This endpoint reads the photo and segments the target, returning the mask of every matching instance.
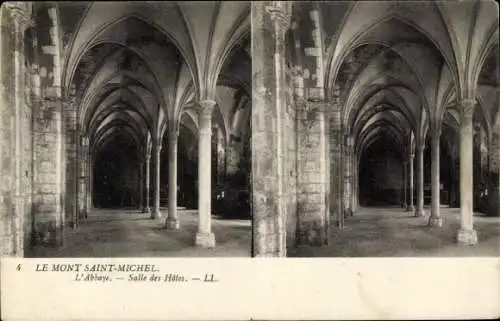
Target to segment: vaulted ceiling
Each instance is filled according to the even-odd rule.
[[[499,98],[498,83],[498,11],[492,2],[482,1],[448,2],[361,1],[357,2],[322,2],[310,7],[321,14],[322,46],[325,50],[324,65],[327,96],[333,93],[344,102],[343,119],[356,140],[359,149],[367,148],[377,136],[392,137],[402,152],[409,152],[409,147],[414,146],[418,140],[423,142],[431,127],[439,127],[444,122],[447,127],[457,130],[460,119],[458,101],[465,98],[477,98],[478,120],[488,133],[498,121]],[[301,33],[311,32],[308,28]]]
[[[127,135],[143,147],[156,143],[165,136],[167,128],[180,125],[191,131],[197,130],[197,114],[194,107],[198,100],[209,99],[218,101],[214,119],[223,126],[229,126],[229,122],[244,96],[248,96],[251,88],[250,32],[250,7],[248,2],[207,2],[192,4],[188,2],[86,2],[82,3],[62,3],[59,7],[64,46],[62,87],[74,93],[79,107],[78,115],[82,131],[88,135],[93,145],[97,148],[118,133]]]

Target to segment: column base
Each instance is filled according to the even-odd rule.
[[[180,229],[180,221],[177,219],[175,219],[167,218],[165,224],[165,228],[170,229],[176,230]]]
[[[200,247],[207,248],[214,248],[215,246],[215,237],[213,233],[203,233],[197,232],[196,234],[195,241],[195,245]]]
[[[61,247],[64,245],[63,234],[60,228],[58,228],[51,222],[47,223],[38,223],[35,230],[31,234],[31,246],[54,247]]]
[[[160,210],[159,209],[155,209],[151,214],[151,219],[155,219],[163,217],[162,216],[162,214]]]
[[[142,213],[145,213],[150,214],[151,213],[151,209],[149,207],[145,207],[142,209]]]
[[[409,205],[406,207],[406,211],[410,212],[414,212],[415,210],[415,209],[414,205]]]
[[[431,227],[442,227],[443,222],[441,217],[432,217],[432,215],[429,219],[428,226]]]
[[[417,217],[422,217],[426,216],[426,213],[424,209],[417,208],[415,211],[415,212],[414,216]]]
[[[466,245],[473,245],[477,244],[478,240],[477,238],[477,234],[475,230],[471,230],[459,229],[457,233],[457,242]]]

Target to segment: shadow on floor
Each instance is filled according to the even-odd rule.
[[[474,225],[478,235],[478,244],[471,246],[466,246],[456,243],[456,237],[457,231],[460,227],[460,210],[455,208],[442,208],[441,213],[443,220],[443,227],[428,227],[428,217],[413,217],[412,213],[396,207],[386,208],[362,208],[351,217],[346,218],[344,230],[333,228],[329,244],[321,247],[301,246],[287,249],[288,256],[303,257],[406,257],[410,256],[425,257],[490,256],[500,256],[500,217],[483,217],[475,214]]]
[[[181,229],[177,230],[169,230],[164,228],[164,218],[156,219],[151,219],[149,214],[131,211],[107,210],[96,210],[89,214],[87,222],[80,224],[75,230],[66,230],[65,245],[59,248],[36,247],[30,256],[35,257],[214,257],[250,257],[251,243],[251,221],[233,220],[212,220],[212,231],[215,235],[217,246],[213,249],[207,249],[196,247],[194,243],[198,223],[197,212],[190,210],[182,210],[178,211]],[[162,212],[166,217],[167,210],[162,208]]]

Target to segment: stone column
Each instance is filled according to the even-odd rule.
[[[23,126],[26,120],[25,111],[25,80],[24,53],[24,32],[28,26],[30,15],[28,3],[18,2],[6,2],[3,9],[8,12],[3,16],[7,19],[2,21],[2,32],[1,39],[3,47],[8,42],[12,47],[2,49],[2,73],[8,70],[10,74],[2,74],[2,78],[6,76],[11,77],[8,82],[10,86],[5,88],[2,80],[2,91],[6,90],[2,95],[8,94],[6,106],[2,97],[2,108],[5,112],[0,115],[0,119],[5,127],[0,130],[6,135],[2,138],[6,145],[0,145],[0,149],[11,149],[6,153],[11,157],[3,160],[6,164],[2,164],[4,170],[8,171],[6,177],[2,177],[3,192],[0,199],[5,210],[5,217],[2,209],[0,209],[0,253],[22,257],[24,253],[24,229],[26,210],[25,204],[30,192],[25,190],[26,180],[24,172],[25,155],[24,148],[25,135],[30,132]],[[0,157],[5,157],[5,151]]]
[[[216,102],[212,100],[204,100],[199,102],[199,135],[198,185],[198,211],[199,215],[198,222],[198,230],[195,239],[195,245],[210,248],[215,247],[215,237],[211,230],[211,158],[212,154],[211,149],[212,121],[212,112]]]
[[[6,5],[14,21],[14,78],[15,94],[14,98],[15,106],[15,162],[15,172],[14,210],[14,231],[16,234],[15,248],[17,253],[22,256],[24,252],[24,235],[25,199],[27,194],[23,185],[24,173],[23,167],[25,135],[26,130],[23,125],[25,104],[24,97],[25,99],[25,59],[24,54],[25,50],[24,41],[24,34],[29,22],[30,14],[27,9],[26,5],[16,2],[8,2]]]
[[[415,212],[415,217],[421,217],[425,216],[424,205],[424,154],[423,156],[424,151],[424,147],[425,146],[421,145],[417,147],[417,164],[418,168],[417,173],[417,208]],[[411,169],[413,168],[413,156],[410,159],[410,191],[411,195],[410,200],[410,206],[413,206],[413,197],[412,178],[413,174]]]
[[[325,130],[324,111],[325,107],[323,102],[304,102],[297,104],[297,118],[299,119],[297,131],[299,151],[298,152],[297,174],[298,208],[297,213],[298,223],[296,232],[297,236],[297,244],[306,244],[316,246],[320,246],[327,243],[326,227],[327,217],[325,199],[326,184],[325,147],[325,141],[326,135]]]
[[[88,180],[86,196],[87,211],[85,219],[86,218],[87,218],[89,212],[93,207],[93,165],[92,167],[93,161],[93,155],[91,149],[89,145],[88,153],[87,170],[88,176]]]
[[[409,181],[408,192],[409,200],[408,204],[407,211],[411,212],[415,212],[414,201],[414,154],[412,151],[409,156],[408,162],[409,168]],[[419,188],[418,193],[420,193],[420,188],[422,188],[422,209],[423,207],[423,151],[417,151],[420,153],[418,161],[419,170],[418,173],[420,181],[417,182],[417,184],[421,184],[417,187]],[[421,216],[420,214],[416,216]],[[420,197],[420,194],[417,195]]]
[[[161,174],[160,176],[161,154],[162,144],[161,142],[157,142],[154,152],[155,156],[155,162],[154,160],[155,168],[155,179],[154,202],[154,208],[151,217],[153,219],[161,218],[162,216],[161,210],[160,207],[160,202]]]
[[[177,176],[178,144],[178,139],[179,131],[176,124],[172,124],[169,133],[169,141],[168,145],[169,151],[169,173],[168,196],[168,215],[166,221],[166,228],[171,229],[180,229],[180,224],[177,213]]]
[[[87,191],[88,191],[87,184],[89,184],[88,162],[89,146],[89,142],[87,136],[80,136],[80,144],[79,175],[78,200],[78,213],[79,221],[83,221],[87,216],[87,196],[88,198]]]
[[[351,200],[353,195],[352,190],[352,167],[351,169],[352,161],[352,147],[353,149],[352,137],[346,135],[345,150],[345,158],[344,165],[345,163],[344,174],[344,210],[345,216],[352,216]]]
[[[357,172],[358,170],[356,164],[356,156],[354,150],[354,140],[351,155],[351,166],[352,180],[352,184],[351,189],[352,187],[351,208],[351,215],[354,215],[354,213],[357,209],[357,183],[358,185],[357,178]]]
[[[144,201],[145,177],[144,173],[145,171],[145,162],[142,156],[142,154],[141,153],[138,157],[139,163],[139,191],[139,202],[138,206],[140,211],[144,213]]]
[[[493,216],[500,216],[500,138],[499,140],[500,133],[498,133],[500,127],[500,123],[497,126],[497,132],[492,132],[491,135],[490,142],[488,150],[489,154],[489,172],[488,201],[489,207],[488,211],[488,215]]]
[[[252,181],[253,191],[252,195],[253,225],[253,256],[286,256],[286,211],[284,207],[283,181],[283,160],[284,148],[282,143],[283,129],[282,120],[286,102],[284,89],[285,71],[285,33],[289,23],[289,3],[278,1],[251,2],[252,27],[251,28],[253,61],[252,66],[252,127]]]
[[[440,129],[433,129],[431,136],[431,145],[432,161],[431,168],[432,192],[431,211],[429,219],[428,225],[432,227],[438,227],[442,226],[442,219],[440,213],[440,133],[441,135]]]
[[[342,159],[341,155],[342,151],[342,140],[341,117],[341,109],[344,102],[337,96],[334,100],[329,113],[330,118],[329,121],[329,131],[330,149],[329,153],[330,159],[330,200],[331,220],[338,228],[342,229],[344,225],[343,205],[342,198],[342,168],[341,163]]]
[[[63,171],[62,162],[63,139],[62,136],[62,105],[60,99],[53,98],[41,101],[39,110],[36,114],[34,126],[34,186],[35,190],[34,197],[34,228],[31,242],[35,245],[50,245],[57,246],[62,245],[64,228],[64,210],[62,194]]]
[[[473,156],[472,152],[473,148],[473,116],[475,104],[475,99],[466,99],[461,102],[460,137],[460,204],[461,226],[457,234],[457,242],[469,245],[477,244],[477,236],[476,232],[473,228]]]
[[[145,205],[143,209],[143,213],[151,214],[150,203],[150,164],[151,154],[149,150],[148,151],[145,156],[144,162],[145,170],[145,187],[144,185],[145,191]]]
[[[80,153],[79,146],[79,138],[77,130],[77,112],[74,93],[73,91],[67,97],[63,98],[63,119],[64,129],[63,133],[64,141],[64,145],[63,149],[65,157],[64,162],[65,167],[64,180],[65,209],[66,213],[65,220],[69,227],[76,228],[79,222],[79,199],[78,188],[80,184],[79,164],[78,157]]]
[[[408,200],[407,192],[408,182],[408,162],[407,160],[403,160],[403,198],[402,207],[405,209],[409,211],[408,204],[407,200]]]

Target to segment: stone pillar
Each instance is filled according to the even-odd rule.
[[[87,184],[89,184],[89,174],[87,171],[89,167],[88,165],[89,153],[89,142],[87,136],[80,136],[79,176],[78,201],[78,215],[79,221],[84,221],[87,217],[87,210],[88,212],[87,204],[87,190],[88,192]]]
[[[351,169],[352,161],[352,150],[353,148],[352,137],[348,136],[345,136],[345,158],[344,165],[345,163],[344,174],[344,210],[345,216],[352,216],[351,200],[353,196],[352,189],[352,167]]]
[[[160,199],[161,195],[160,194],[161,182],[160,178],[161,178],[160,172],[161,158],[161,152],[162,144],[161,142],[157,142],[154,152],[155,156],[154,165],[155,163],[155,172],[154,170],[155,178],[154,203],[154,208],[151,217],[153,219],[161,218],[162,216],[161,210],[160,207]]]
[[[62,163],[63,138],[62,137],[62,105],[60,100],[56,99],[46,99],[40,102],[39,109],[35,115],[34,134],[34,186],[35,190],[34,197],[34,228],[32,242],[36,245],[62,245],[63,240],[64,216],[62,197],[62,176],[63,172]]]
[[[289,25],[290,11],[290,4],[286,2],[274,1],[251,2],[252,34],[252,73],[253,77],[252,86],[252,155],[252,163],[253,207],[253,256],[286,256],[286,212],[284,206],[283,183],[283,161],[284,148],[282,142],[283,130],[282,119],[286,102],[284,89],[285,71],[285,33]]]
[[[139,182],[138,180],[139,188],[139,202],[138,207],[141,212],[143,212],[144,208],[144,195],[145,183],[144,179],[145,163],[141,153],[138,157],[139,163]]]
[[[500,127],[500,123],[497,126],[497,132],[492,132],[491,135],[490,142],[488,150],[489,154],[489,172],[488,201],[489,207],[488,211],[488,215],[493,216],[500,216],[500,138],[499,140],[500,133],[498,133]]]
[[[21,257],[24,255],[24,231],[25,217],[27,208],[26,203],[30,191],[26,191],[25,162],[25,135],[29,133],[29,129],[24,126],[26,121],[25,110],[25,79],[24,52],[24,33],[28,25],[30,13],[28,3],[16,2],[6,2],[1,8],[7,12],[1,22],[2,32],[1,36],[2,46],[2,79],[2,109],[0,130],[3,134],[0,143],[0,150],[4,149],[7,151],[1,151],[0,157],[5,159],[0,160],[2,168],[2,192],[0,196],[0,200],[3,204],[0,210],[0,255],[3,254]],[[4,77],[11,77],[7,82]]]
[[[351,215],[355,215],[354,214],[357,209],[357,190],[358,186],[357,177],[357,173],[358,169],[356,165],[357,164],[356,159],[356,157],[354,149],[354,140],[351,155],[351,167],[352,179],[352,183],[351,190],[352,188],[351,207]]]
[[[341,155],[342,151],[341,109],[343,102],[337,97],[331,107],[329,115],[330,117],[329,121],[330,159],[330,200],[331,220],[338,228],[342,229],[344,225],[343,205],[342,198],[342,168],[341,163],[342,159]]]
[[[409,200],[408,204],[407,211],[411,212],[415,212],[414,201],[414,154],[412,151],[409,156],[408,162],[409,168],[409,181],[408,192]],[[419,171],[418,173],[420,181],[417,182],[417,184],[421,184],[417,187],[419,188],[418,193],[420,193],[420,188],[422,188],[422,209],[423,207],[423,151],[419,151],[420,155],[417,156],[419,157],[418,161]],[[421,216],[420,214],[416,216]],[[422,161],[422,164],[419,162]],[[420,197],[420,194],[417,196]]]
[[[442,219],[440,213],[440,133],[440,129],[433,129],[431,136],[431,145],[432,161],[431,168],[432,192],[431,211],[429,219],[428,225],[432,227],[442,227]]]
[[[65,167],[64,187],[66,216],[65,217],[67,224],[72,228],[76,228],[79,221],[78,211],[79,203],[78,191],[79,181],[79,166],[78,157],[79,153],[77,125],[77,113],[74,92],[72,92],[69,96],[64,98],[63,105],[63,118],[64,130],[63,134],[64,140]]]
[[[327,228],[326,224],[327,220],[325,192],[326,188],[325,143],[326,136],[325,129],[324,113],[325,107],[323,102],[307,102],[303,101],[297,105],[298,126],[297,130],[299,151],[297,169],[298,211],[297,215],[298,219],[296,234],[297,245],[306,244],[316,246],[326,244],[327,240],[326,232]]]
[[[24,174],[22,161],[24,157],[23,148],[23,144],[25,140],[23,127],[24,101],[24,73],[26,72],[24,64],[25,59],[24,54],[24,32],[27,26],[29,17],[27,12],[16,3],[7,7],[14,21],[14,101],[15,117],[14,130],[15,136],[14,155],[15,159],[14,162],[15,166],[14,175],[15,180],[14,199],[14,233],[16,234],[15,243],[15,252],[22,256],[24,252],[24,235],[23,231],[25,211],[24,202],[26,197],[22,182]]]
[[[179,130],[177,124],[172,124],[169,133],[168,142],[169,154],[169,173],[168,196],[168,215],[166,221],[166,228],[171,229],[180,229],[180,224],[177,213],[177,179],[178,141]]]
[[[409,211],[408,204],[407,200],[408,200],[407,190],[408,184],[408,162],[407,160],[403,160],[403,198],[402,207],[407,210]]]
[[[473,148],[473,118],[475,103],[475,99],[466,99],[461,102],[460,137],[460,206],[461,226],[457,234],[457,242],[472,245],[477,243],[477,236],[476,232],[473,228],[473,156],[472,152]]]
[[[150,164],[151,154],[149,150],[148,150],[145,156],[144,162],[145,172],[145,187],[144,185],[145,191],[145,205],[143,209],[143,213],[151,214],[150,203]]]
[[[216,102],[211,100],[204,100],[199,102],[199,135],[198,185],[198,230],[195,239],[195,245],[210,248],[215,247],[215,237],[211,230],[211,158],[212,154],[211,149],[212,121],[212,112]]]
[[[89,212],[93,207],[93,168],[92,163],[93,165],[92,151],[89,145],[88,151],[87,170],[88,176],[88,180],[86,196],[86,205],[87,203],[86,209],[87,207],[86,218],[87,218]]]
[[[418,166],[417,174],[417,207],[415,213],[415,217],[421,217],[425,216],[424,205],[424,154],[423,156],[424,151],[424,147],[425,146],[421,145],[417,147],[417,168]],[[412,178],[413,174],[411,168],[410,170],[410,195],[411,193],[410,202],[410,206],[413,206],[413,198]],[[413,168],[413,156],[410,159],[410,167]]]

